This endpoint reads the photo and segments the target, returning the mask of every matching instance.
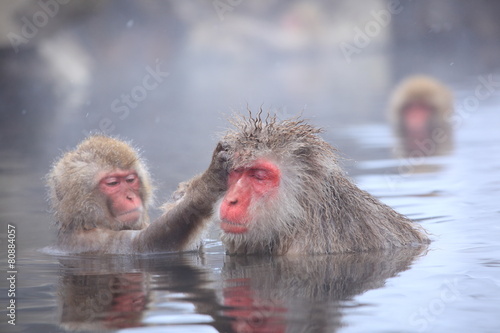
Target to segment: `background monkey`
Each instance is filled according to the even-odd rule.
[[[301,120],[278,121],[274,116],[261,119],[260,114],[256,117],[240,117],[233,120],[234,130],[227,133],[222,140],[227,144],[231,168],[228,179],[228,190],[217,206],[217,220],[223,232],[222,239],[229,254],[269,253],[278,255],[289,254],[335,253],[371,250],[429,243],[428,239],[421,227],[359,188],[348,179],[338,163],[335,149],[317,135],[321,131]]]
[[[410,77],[402,82],[395,88],[390,101],[389,111],[395,131],[400,140],[400,145],[406,155],[419,152],[422,154],[429,156],[441,154],[451,149],[453,140],[450,119],[453,113],[453,96],[450,90],[440,82],[428,76],[419,75]]]
[[[58,229],[58,246],[62,251],[78,253],[143,253],[163,251],[190,250],[196,249],[212,211],[212,206],[227,187],[226,153],[220,143],[215,149],[210,166],[205,172],[189,181],[189,188],[185,188],[185,196],[150,225],[147,209],[151,202],[152,191],[150,176],[137,151],[125,142],[101,135],[97,135],[88,138],[78,145],[76,149],[65,154],[55,163],[47,177],[50,199]]]

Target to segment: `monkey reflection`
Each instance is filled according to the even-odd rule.
[[[451,91],[439,81],[427,76],[420,75],[407,78],[395,88],[390,101],[389,111],[395,132],[399,139],[401,154],[405,156],[416,157],[441,155],[450,151],[453,145],[452,130],[450,122],[450,118],[453,112],[453,97]]]
[[[206,324],[212,326],[221,331],[226,332],[231,330],[228,321],[220,320],[217,298],[213,289],[208,288],[207,271],[197,265],[198,256],[178,256],[158,255],[147,258],[114,256],[93,258],[83,257],[62,258],[59,260],[62,268],[59,283],[58,297],[60,312],[60,324],[64,329],[73,331],[77,330],[100,331],[144,326],[145,311],[159,305],[157,299],[167,300],[171,294],[186,296],[180,301],[193,304],[195,313],[205,314],[211,317]]]
[[[149,311],[159,310],[167,316],[169,310],[163,310],[161,304],[167,302],[167,308],[172,295],[181,302],[194,305],[193,314],[208,315],[206,324],[221,332],[281,332],[288,331],[313,332],[333,331],[342,326],[342,310],[344,303],[369,290],[382,287],[387,279],[409,268],[413,260],[423,252],[424,248],[409,247],[384,251],[308,256],[226,256],[222,272],[221,293],[216,292],[211,286],[211,272],[199,266],[199,257],[195,255],[136,257],[110,256],[90,257],[60,257],[61,272],[58,290],[60,324],[63,329],[97,331],[146,326]]]
[[[365,252],[303,257],[287,256],[230,256],[223,270],[223,305],[227,307],[223,314],[231,319],[234,332],[332,332],[343,326],[342,317],[342,304],[367,291],[383,287],[386,280],[409,268],[414,259],[424,251],[423,247],[411,247],[384,251]]]
[[[71,330],[79,329],[96,330],[132,327],[139,326],[142,318],[142,314],[148,301],[147,275],[140,273],[122,273],[124,274],[82,275],[66,275],[62,277],[60,283],[62,287],[60,294],[61,298],[61,325],[65,328]]]

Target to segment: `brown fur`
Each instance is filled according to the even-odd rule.
[[[150,176],[136,149],[120,140],[96,134],[85,140],[74,150],[66,153],[55,163],[46,178],[52,207],[58,229],[58,246],[62,251],[69,252],[128,253],[169,251],[176,250],[191,250],[198,247],[212,210],[213,204],[225,189],[227,172],[224,166],[225,157],[220,144],[216,149],[209,169],[203,174],[192,179],[184,197],[171,205],[159,219],[150,225],[147,210],[152,200],[152,189]],[[112,217],[106,204],[106,198],[98,189],[98,183],[103,175],[116,169],[136,170],[142,184],[139,191],[144,206],[142,216],[136,224],[126,230]]]
[[[408,78],[401,82],[394,90],[391,97],[389,105],[389,115],[397,136],[401,139],[402,148],[409,154],[414,150],[422,150],[413,141],[416,139],[409,136],[403,124],[403,110],[412,103],[417,103],[425,105],[434,111],[427,125],[427,138],[432,140],[435,147],[431,153],[425,152],[431,155],[439,154],[449,150],[452,145],[452,130],[450,120],[454,110],[453,99],[453,94],[445,85],[433,78],[422,75],[416,75]],[[444,133],[434,138],[436,128]],[[441,141],[443,134],[446,139]]]
[[[114,230],[115,226],[109,222],[110,218],[109,213],[102,205],[100,195],[96,188],[99,182],[99,176],[117,169],[128,170],[135,170],[141,180],[140,195],[145,207],[142,218],[133,229],[142,229],[148,225],[147,207],[151,205],[152,195],[151,177],[144,163],[136,150],[126,143],[117,139],[100,135],[96,135],[88,138],[78,145],[76,149],[65,154],[53,166],[51,171],[46,177],[49,190],[50,201],[56,218],[56,223],[60,232],[64,232],[76,230],[90,230],[106,223],[107,228]]]
[[[249,224],[250,229],[247,233],[238,235],[223,233],[222,239],[229,253],[234,254],[268,253],[280,255],[290,253],[338,253],[370,250],[429,243],[428,239],[421,227],[395,211],[355,185],[340,167],[335,149],[319,137],[320,130],[300,120],[294,119],[279,122],[274,116],[261,119],[260,114],[256,117],[237,117],[232,122],[236,129],[230,132],[222,139],[229,146],[230,162],[234,168],[247,166],[259,157],[271,160],[280,167],[282,178],[277,198],[263,202],[253,203],[251,214],[252,220]]]

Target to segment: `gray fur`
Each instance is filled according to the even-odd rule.
[[[260,157],[268,159],[279,165],[282,175],[278,196],[274,199],[254,203],[248,232],[244,234],[222,234],[222,240],[229,254],[243,254],[266,253],[279,255],[297,253],[338,253],[373,250],[428,243],[429,240],[422,227],[395,211],[355,185],[340,167],[335,149],[319,136],[320,130],[299,119],[279,121],[272,115],[263,120],[259,114],[255,117],[237,117],[232,120],[235,129],[227,133],[222,140],[229,147],[230,162],[234,168],[247,166]]]

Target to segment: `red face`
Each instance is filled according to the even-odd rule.
[[[411,133],[416,133],[423,132],[427,129],[428,123],[431,117],[433,112],[432,108],[424,104],[418,103],[413,103],[404,108],[403,112],[404,120],[404,125],[407,131]]]
[[[247,232],[249,225],[250,217],[249,208],[258,200],[265,200],[275,195],[279,186],[281,174],[279,169],[274,163],[264,160],[258,160],[249,167],[236,169],[230,172],[228,180],[228,189],[220,207],[221,227],[224,232],[229,233],[241,234]]]
[[[99,188],[102,193],[106,195],[109,208],[112,215],[119,221],[127,225],[132,224],[139,220],[141,216],[143,205],[139,192],[140,186],[140,180],[136,172],[132,170],[122,171],[124,170],[118,170],[105,175],[99,182]]]

